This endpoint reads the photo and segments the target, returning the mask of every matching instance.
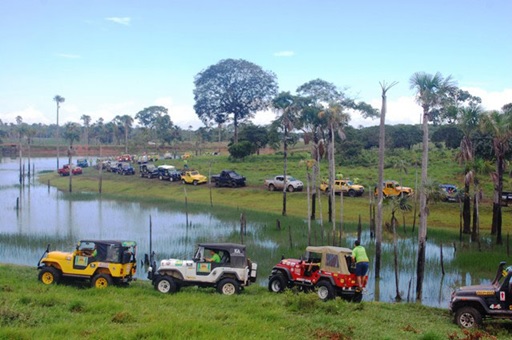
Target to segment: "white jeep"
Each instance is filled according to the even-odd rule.
[[[215,287],[218,292],[225,295],[231,295],[240,293],[242,287],[248,286],[252,283],[256,281],[257,273],[257,264],[250,261],[246,256],[246,245],[230,243],[203,243],[199,244],[193,260],[165,259],[160,261],[160,267],[156,270],[156,264],[154,261],[148,271],[148,278],[151,279],[155,289],[162,293],[176,293],[181,287],[188,286]],[[211,250],[215,251],[220,258],[220,262],[209,262],[207,259]]]

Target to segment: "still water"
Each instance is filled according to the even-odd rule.
[[[47,244],[51,243],[51,249],[71,251],[79,239],[114,239],[133,240],[137,242],[139,259],[149,252],[149,229],[151,223],[152,237],[152,248],[160,259],[168,257],[191,258],[198,241],[222,242],[233,239],[233,235],[239,235],[239,214],[234,213],[231,220],[219,219],[213,212],[189,213],[188,222],[184,212],[173,210],[170,204],[150,204],[102,199],[99,195],[88,193],[71,195],[39,182],[34,177],[26,178],[24,185],[20,185],[19,176],[20,159],[0,158],[0,262],[23,265],[36,266]],[[422,303],[426,305],[446,308],[453,288],[461,284],[477,284],[482,281],[453,269],[442,276],[439,263],[440,253],[439,246],[428,243],[427,251],[426,278]],[[247,221],[247,233],[246,242],[249,254],[258,264],[258,283],[266,286],[272,265],[279,261],[285,245],[280,245],[265,237],[261,231],[265,227],[257,221]],[[394,269],[392,263],[393,244],[383,244],[384,257],[379,284],[372,277],[373,269],[371,260],[369,288],[363,300],[393,301],[396,294]],[[399,287],[403,300],[414,301],[416,248],[414,237],[398,240],[398,249],[400,262]],[[34,167],[36,172],[56,169],[56,158],[32,158],[30,168]],[[454,256],[453,250],[444,249],[444,264],[448,267]],[[374,244],[367,233],[363,233],[362,240],[371,254]],[[347,244],[352,244],[355,236],[347,235]],[[137,274],[141,280],[147,276],[142,269]],[[64,164],[68,161],[63,158],[58,164]],[[28,160],[23,160],[26,169]]]

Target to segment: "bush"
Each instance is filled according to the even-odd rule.
[[[237,159],[241,159],[251,155],[252,151],[252,144],[248,141],[241,141],[241,142],[230,145],[228,149],[229,152],[231,157]]]

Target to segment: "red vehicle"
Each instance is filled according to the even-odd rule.
[[[269,291],[278,293],[283,291],[287,288],[297,287],[301,290],[306,291],[312,291],[316,290],[318,295],[321,300],[327,300],[334,299],[338,296],[346,300],[356,302],[361,302],[363,296],[362,292],[357,286],[356,277],[352,263],[352,250],[348,248],[329,246],[310,246],[306,248],[306,254],[305,259],[282,259],[278,264],[273,267],[269,280],[268,287]],[[367,286],[368,276],[363,277],[363,288]]]
[[[58,173],[62,176],[69,176],[70,165],[68,164],[62,166],[62,168],[58,169]],[[77,175],[82,174],[82,168],[78,166],[74,166],[73,163],[71,166],[73,175]]]
[[[115,159],[119,162],[131,162],[132,160],[132,156],[128,154],[124,154],[124,155],[119,156]]]

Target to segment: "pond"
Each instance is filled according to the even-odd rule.
[[[233,211],[232,219],[221,218],[213,212],[189,213],[188,218],[184,212],[173,208],[168,202],[155,204],[105,199],[96,194],[86,193],[69,194],[38,182],[36,176],[27,177],[21,186],[19,179],[19,159],[1,158],[0,163],[0,262],[23,265],[35,266],[49,242],[52,249],[71,251],[79,239],[111,239],[132,240],[138,243],[138,258],[143,260],[144,254],[149,254],[149,231],[151,225],[152,235],[152,248],[157,254],[158,259],[171,257],[182,258],[192,258],[197,243],[202,241],[217,242],[231,241],[239,234],[240,212]],[[422,304],[447,308],[452,289],[461,284],[478,284],[484,281],[453,269],[442,276],[439,263],[440,252],[439,246],[427,243],[426,278]],[[249,256],[258,264],[258,284],[266,286],[272,265],[279,262],[282,253],[286,252],[287,246],[279,244],[268,236],[263,221],[248,221],[246,242]],[[394,269],[392,264],[393,244],[383,244],[383,261],[380,281],[373,278],[373,261],[371,261],[369,287],[363,300],[393,301],[396,294]],[[398,249],[400,266],[399,283],[402,299],[414,301],[416,253],[416,238],[404,238],[398,240]],[[30,166],[37,172],[56,169],[56,158],[32,158]],[[363,232],[362,241],[372,256],[375,245],[368,232]],[[444,249],[444,263],[449,269],[454,256],[453,250]],[[352,246],[356,233],[347,233],[345,243]],[[146,279],[145,270],[138,270],[138,279]],[[59,163],[64,164],[68,161],[63,157]],[[27,159],[21,163],[27,168]]]

